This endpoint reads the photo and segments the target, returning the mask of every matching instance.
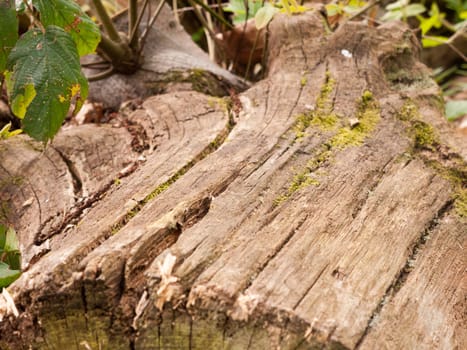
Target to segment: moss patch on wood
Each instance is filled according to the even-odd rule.
[[[296,122],[294,126],[295,136],[295,140],[304,136],[305,131],[309,126],[314,125],[323,131],[328,131],[337,130],[335,134],[319,149],[314,157],[309,160],[303,169],[295,173],[286,191],[277,197],[273,203],[276,206],[287,200],[296,192],[311,185],[318,186],[320,182],[315,173],[321,166],[332,158],[334,150],[342,150],[348,147],[362,145],[365,139],[375,128],[380,119],[380,108],[372,93],[366,90],[357,102],[357,115],[358,123],[355,127],[347,126],[342,126],[338,128],[339,122],[339,118],[332,111],[333,106],[329,98],[334,88],[335,82],[331,77],[329,72],[327,72],[325,82],[318,97],[315,110],[308,114],[301,114],[296,118]]]
[[[162,75],[160,79],[147,83],[147,87],[151,92],[153,94],[158,94],[166,91],[168,87],[178,84],[185,84],[190,86],[192,90],[213,96],[225,96],[228,92],[224,83],[224,82],[212,73],[201,69],[193,69],[184,71],[174,70]]]
[[[371,133],[375,128],[380,119],[380,107],[370,91],[365,91],[362,95],[361,99],[357,103],[358,105],[356,118],[358,119],[358,123],[355,127],[347,126],[341,127],[336,134],[329,142],[330,148],[344,149],[350,146],[358,146],[362,144],[369,133]]]
[[[321,88],[320,93],[316,101],[314,109],[308,113],[300,114],[296,116],[296,120],[293,129],[295,133],[295,137],[294,141],[305,136],[305,130],[311,125],[317,126],[322,130],[332,130],[338,122],[338,118],[332,111],[333,105],[330,96],[334,89],[335,81],[331,76],[330,72],[327,70],[325,77],[325,82]],[[302,77],[301,82],[302,86],[306,84],[306,77]]]
[[[228,119],[225,127],[197,156],[186,164],[167,180],[158,186],[142,200],[135,205],[132,209],[128,211],[126,215],[111,227],[110,232],[113,236],[115,234],[124,226],[150,201],[164,192],[174,183],[187,172],[197,163],[216,150],[224,143],[235,124],[231,110],[231,103],[229,98],[219,98],[218,101],[219,105],[223,110],[225,109]]]
[[[453,196],[455,212],[462,218],[467,218],[467,166],[464,160],[458,155],[451,155],[447,161],[443,155],[441,150],[448,147],[441,144],[438,135],[432,126],[424,121],[414,101],[407,99],[397,115],[399,119],[406,123],[408,135],[413,139],[413,148],[411,153],[414,155],[418,154],[425,164],[434,169],[436,173],[450,182],[454,191]],[[424,156],[422,152],[427,150],[434,154],[436,158],[428,157]]]

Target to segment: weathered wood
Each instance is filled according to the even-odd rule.
[[[0,197],[6,221],[12,223],[17,230],[22,247],[23,268],[27,267],[31,259],[47,252],[50,248],[48,238],[67,229],[69,225],[106,190],[114,180],[130,171],[139,156],[130,149],[131,136],[124,128],[116,129],[105,126],[84,125],[78,129],[63,130],[47,148],[22,135],[7,142],[2,142],[0,154],[2,192]]]
[[[464,324],[466,307],[467,283],[465,268],[467,264],[465,249],[467,243],[466,226],[450,215],[446,215],[440,222],[434,223],[435,227],[428,229],[422,243],[427,246],[417,248],[421,251],[414,260],[408,261],[407,269],[403,273],[400,285],[395,285],[390,298],[385,305],[362,344],[361,349],[401,349],[405,348],[430,349],[463,349],[467,347],[467,331]]]
[[[151,97],[129,119],[144,128],[149,149],[135,171],[117,182],[82,215],[77,225],[50,238],[50,252],[36,260],[10,289],[23,314],[17,319],[11,318],[0,325],[3,344],[27,347],[31,342],[36,348],[181,349],[240,349],[379,348],[448,347],[465,345],[465,288],[461,278],[467,264],[461,253],[465,240],[465,139],[446,136],[449,128],[440,113],[437,87],[417,60],[419,47],[411,32],[398,24],[372,28],[349,22],[334,34],[327,34],[319,13],[308,13],[300,16],[282,17],[271,22],[268,44],[268,77],[240,95],[223,100],[196,93],[180,92]],[[429,327],[424,315],[435,315],[438,321]],[[422,338],[431,334],[442,340]],[[449,275],[441,273],[451,267]]]

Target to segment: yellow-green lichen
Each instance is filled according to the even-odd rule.
[[[301,77],[300,82],[300,84],[303,88],[307,83],[307,78],[305,75]]]

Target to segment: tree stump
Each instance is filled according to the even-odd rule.
[[[62,131],[44,151],[23,137],[2,143],[1,168],[3,215],[16,226],[22,246],[25,272],[10,288],[21,316],[7,316],[0,324],[1,349],[210,349],[376,349],[466,349],[466,282],[466,140],[453,133],[442,116],[440,91],[418,60],[419,46],[411,31],[399,22],[374,28],[358,23],[345,23],[334,33],[327,32],[324,19],[316,11],[297,16],[279,16],[268,26],[267,77],[242,93],[220,98],[189,91],[170,92],[148,98],[128,119],[141,128],[148,150],[141,154],[131,149],[132,135],[125,129],[106,126],[84,126]]]

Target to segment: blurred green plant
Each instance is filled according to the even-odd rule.
[[[0,289],[6,287],[16,280],[21,274],[21,257],[19,249],[19,243],[16,236],[16,233],[13,228],[0,224]]]

